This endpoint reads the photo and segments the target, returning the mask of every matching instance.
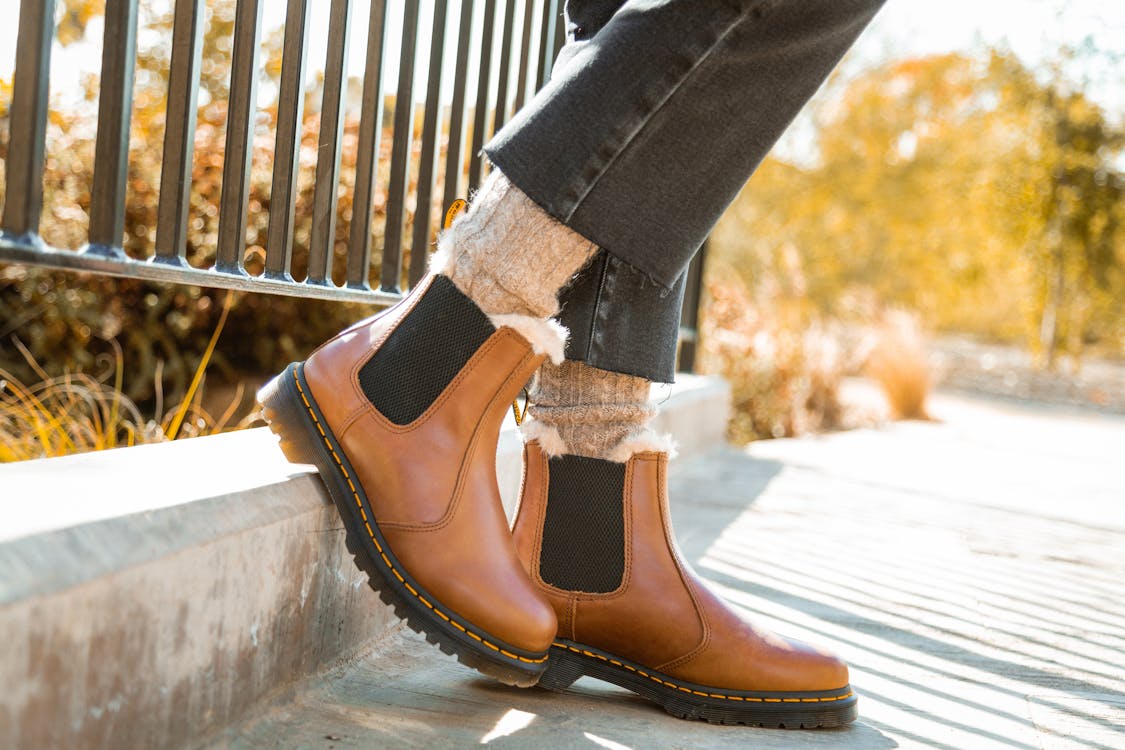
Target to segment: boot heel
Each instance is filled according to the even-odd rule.
[[[581,661],[567,650],[552,646],[546,670],[540,678],[538,683],[539,687],[554,691],[562,691],[570,687],[574,682],[585,674]]]
[[[278,435],[281,449],[291,463],[316,464],[320,453],[318,439],[302,401],[302,395],[298,388],[295,376],[299,376],[301,363],[293,363],[259,390],[256,397],[262,408],[262,413],[272,432]]]

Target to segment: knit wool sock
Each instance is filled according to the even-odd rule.
[[[449,277],[459,289],[489,315],[526,315],[538,318],[549,318],[558,312],[558,292],[589,260],[597,250],[595,245],[545,212],[497,169],[493,170],[468,207],[439,238],[439,250],[430,265],[433,271]]]
[[[625,462],[633,451],[630,445],[639,436],[645,435],[647,426],[656,413],[656,408],[648,402],[650,381],[643,378],[599,369],[581,362],[566,360],[560,364],[544,363],[539,370],[529,398],[528,414],[531,419],[525,423],[525,438],[539,440],[541,446],[548,455],[569,454]]]

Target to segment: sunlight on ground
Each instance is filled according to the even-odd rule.
[[[514,709],[509,710],[498,720],[493,728],[481,739],[480,744],[487,744],[493,740],[513,734],[526,727],[534,720],[535,714]]]
[[[588,732],[584,732],[584,737],[601,747],[607,748],[610,750],[632,750],[627,746],[598,736]]]
[[[887,436],[855,434],[826,440],[820,455],[803,447],[800,463],[786,461],[787,443],[755,444],[750,453],[784,462],[756,502],[731,520],[698,564],[715,588],[749,617],[800,639],[834,646],[851,665],[853,684],[860,695],[860,721],[911,747],[1022,749],[1119,748],[1125,721],[1125,634],[1121,629],[1125,608],[1121,583],[1123,513],[1110,499],[1121,483],[1105,474],[1076,479],[1038,465],[1030,446],[1041,439],[1032,420],[1013,418],[993,426],[1011,439],[998,445],[992,436],[955,435],[973,422],[953,412],[953,424],[898,427],[901,432],[929,431],[931,452],[919,457],[916,439],[900,441],[901,456]],[[1105,447],[1073,445],[1062,451],[1098,455]],[[1101,483],[1101,493],[1092,491],[1073,493],[1074,485]],[[816,521],[830,503],[831,532]],[[1100,425],[1121,439],[1125,423]],[[987,453],[987,468],[965,456]]]

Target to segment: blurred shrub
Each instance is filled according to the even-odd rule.
[[[880,385],[894,418],[901,419],[928,419],[926,401],[931,385],[931,377],[927,351],[917,317],[903,311],[894,311],[886,314],[873,333],[873,343],[867,355],[864,371]]]
[[[838,394],[844,366],[833,339],[818,326],[809,326],[807,321],[780,297],[756,303],[745,286],[736,278],[710,272],[707,285],[708,301],[701,324],[701,349],[699,355],[699,370],[723,376],[732,385],[733,413],[729,431],[732,441],[741,444],[755,439],[793,436],[808,430],[833,428],[841,422],[842,410]]]

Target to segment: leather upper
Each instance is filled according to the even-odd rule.
[[[499,430],[507,408],[543,360],[520,334],[505,326],[494,331],[426,411],[409,425],[395,425],[376,410],[358,384],[358,371],[399,323],[408,316],[428,285],[429,278],[398,306],[349,328],[312,354],[303,371],[316,401],[350,461],[388,545],[407,571],[445,607],[512,646],[539,653],[548,648],[555,634],[556,618],[549,604],[527,578],[513,548],[496,481],[495,458]]]
[[[547,499],[550,463],[536,441],[526,443],[524,486],[514,532],[517,550],[529,576],[549,599],[559,619],[559,637],[592,646],[688,682],[732,690],[763,691],[817,691],[838,689],[848,684],[847,666],[832,654],[773,634],[742,619],[705,585],[682,559],[672,535],[666,488],[667,455],[660,452],[637,453],[626,463],[623,504],[625,527],[625,573],[621,586],[614,592],[595,594],[562,590],[545,583],[539,575],[538,564]]]

